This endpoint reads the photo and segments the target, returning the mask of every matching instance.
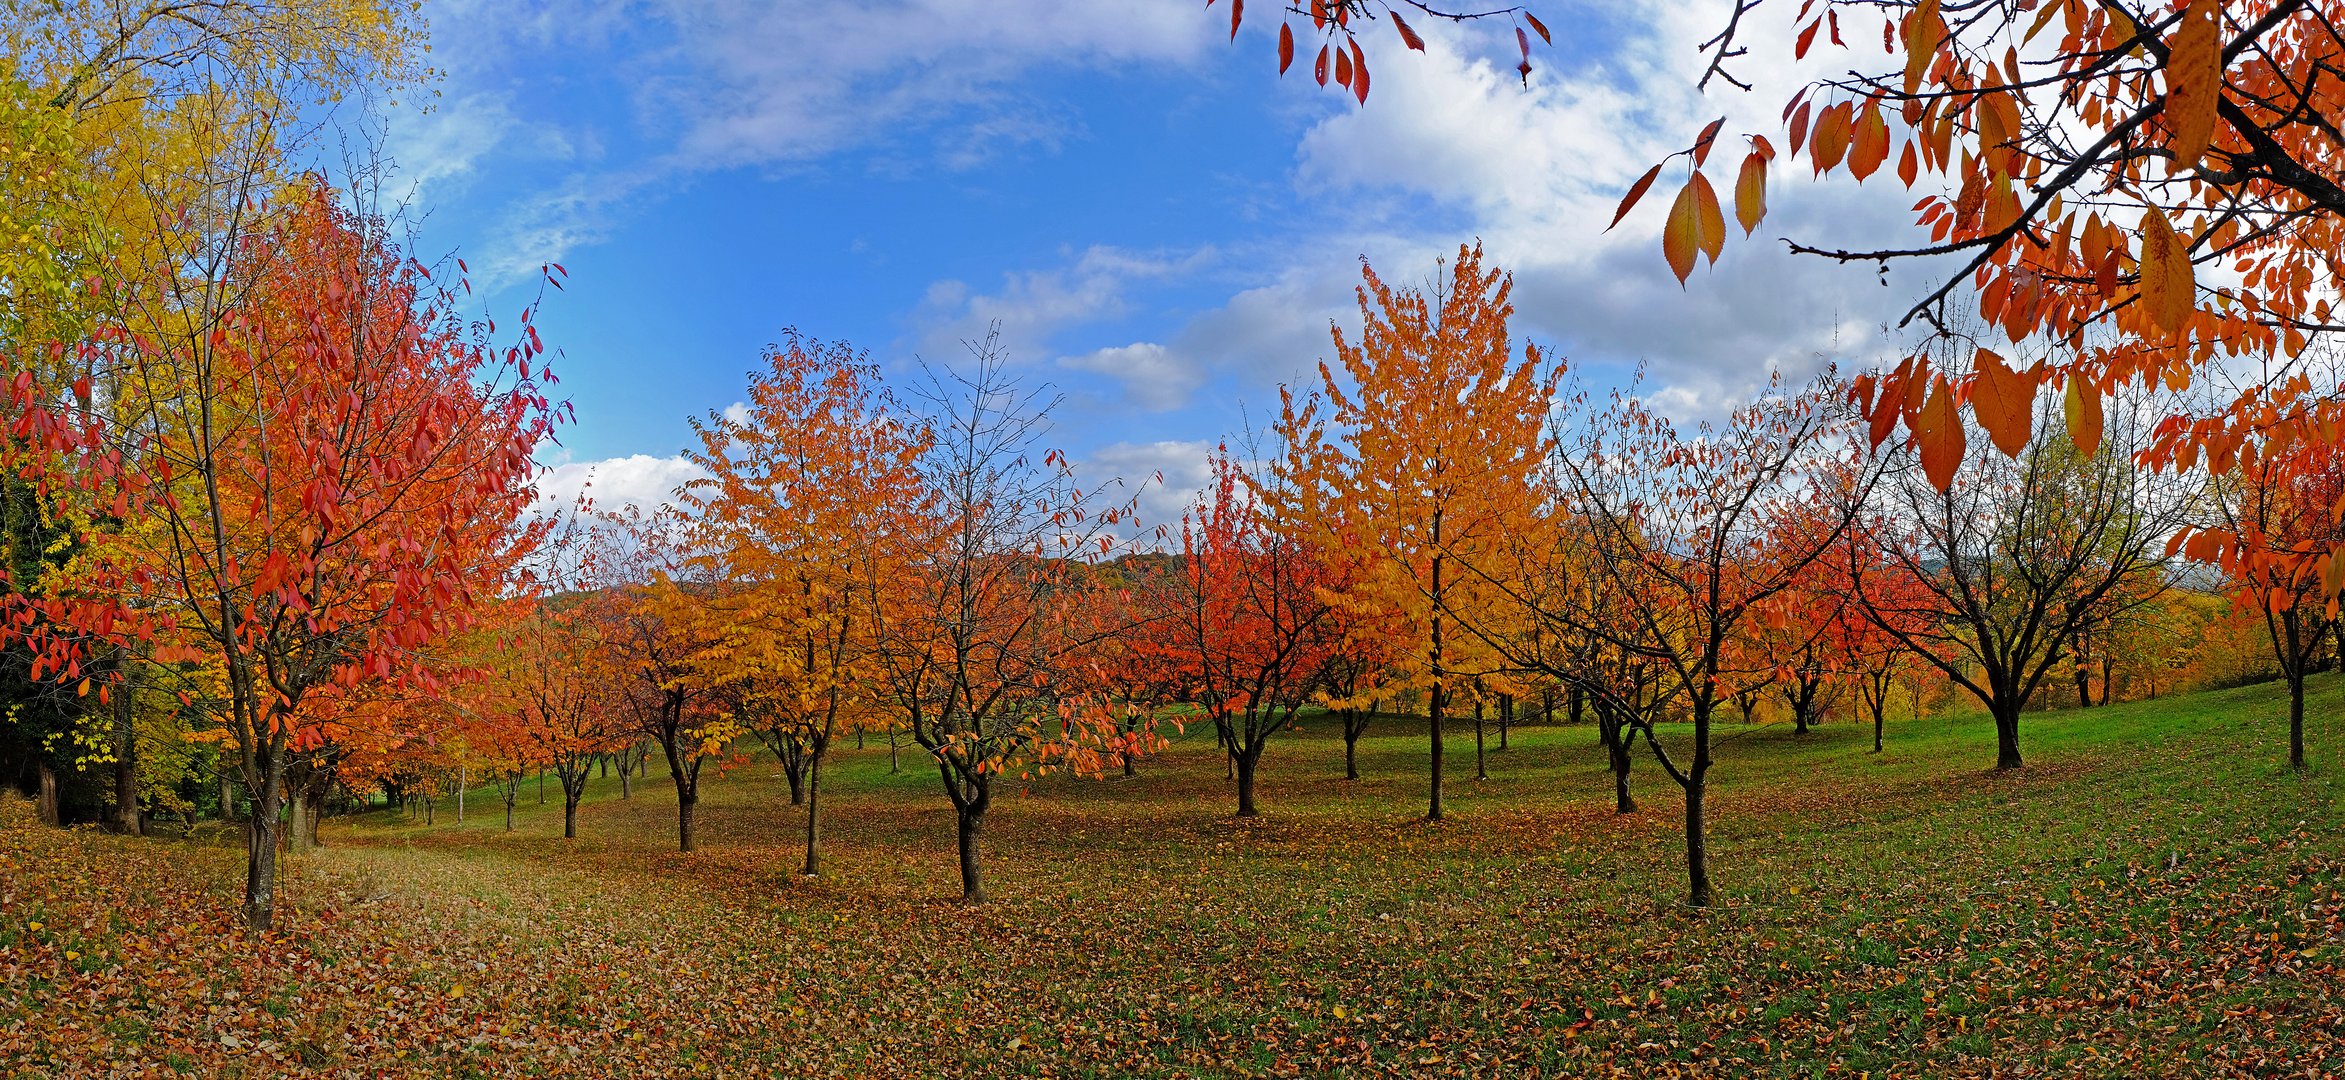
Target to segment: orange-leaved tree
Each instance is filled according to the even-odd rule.
[[[1502,595],[1487,578],[1506,537],[1530,521],[1539,500],[1533,480],[1548,453],[1548,412],[1561,367],[1548,365],[1535,345],[1514,354],[1509,333],[1511,278],[1496,267],[1485,269],[1480,245],[1464,246],[1431,291],[1391,288],[1364,262],[1358,300],[1364,324],[1357,344],[1331,330],[1343,377],[1322,363],[1322,395],[1300,404],[1286,396],[1276,433],[1295,449],[1280,460],[1273,512],[1314,527],[1313,546],[1357,545],[1360,562],[1337,606],[1383,611],[1396,635],[1391,676],[1378,693],[1426,692],[1431,751],[1428,820],[1442,819],[1443,725],[1455,695],[1494,664],[1487,645],[1459,627],[1459,619],[1490,618]]]
[[[744,416],[712,415],[694,424],[702,445],[687,456],[709,474],[687,485],[682,495],[698,510],[699,560],[727,584],[708,598],[724,624],[706,663],[741,724],[757,732],[782,759],[806,808],[804,875],[818,873],[821,766],[841,726],[875,726],[889,710],[879,679],[874,590],[897,578],[917,552],[914,544],[929,497],[919,469],[932,437],[882,388],[879,368],[844,344],[826,344],[789,331],[752,378]]]
[[[2293,768],[2305,767],[2304,720],[2306,678],[2328,646],[2327,636],[2337,620],[2341,583],[2324,569],[2334,565],[2321,556],[2345,540],[2337,508],[2345,499],[2345,446],[2299,442],[2280,454],[2244,455],[2233,471],[2215,477],[2215,503],[2233,539],[2222,544],[2188,544],[2194,555],[2221,567],[2238,608],[2253,612],[2264,628],[2274,657],[2289,688],[2289,761]]]
[[[587,603],[610,663],[621,673],[617,692],[634,737],[651,739],[661,749],[677,794],[679,851],[694,852],[700,782],[707,764],[716,761],[721,772],[736,761],[731,745],[747,732],[717,692],[730,678],[719,666],[721,647],[730,628],[714,602],[725,587],[693,549],[698,527],[672,502],[647,511],[635,503],[599,513],[595,531],[594,588]]]

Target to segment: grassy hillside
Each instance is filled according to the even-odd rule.
[[[1271,747],[1262,782],[1263,819],[1239,822],[1210,734],[1193,732],[1131,780],[1047,780],[996,804],[986,835],[993,904],[958,906],[949,809],[916,751],[891,775],[885,748],[845,753],[826,784],[827,877],[794,878],[802,822],[769,758],[705,785],[699,854],[672,852],[673,792],[657,774],[622,802],[615,782],[596,782],[575,843],[561,841],[559,795],[542,809],[526,787],[514,832],[480,791],[464,824],[338,819],[290,875],[290,930],[253,944],[231,928],[242,857],[229,837],[135,840],[37,829],[19,804],[0,823],[0,1075],[1037,1075],[2261,1075],[2345,1059],[2345,904],[2337,798],[2345,682],[2323,678],[2311,707],[2314,766],[2301,776],[2282,768],[2284,699],[2266,686],[2027,719],[2022,773],[1994,776],[1992,728],[1969,716],[1894,724],[1882,755],[1855,726],[1727,728],[1712,808],[1716,910],[1682,909],[1680,799],[1649,759],[1637,763],[1638,815],[1616,817],[1591,727],[1525,729],[1474,783],[1470,736],[1453,736],[1449,822],[1422,824],[1423,733],[1394,720],[1363,745],[1364,782],[1341,780],[1341,742],[1331,722]]]

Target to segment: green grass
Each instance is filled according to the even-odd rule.
[[[1339,730],[1326,720],[1271,745],[1261,777],[1262,818],[1240,822],[1209,731],[1194,728],[1128,780],[1043,779],[1003,795],[987,823],[988,906],[957,905],[950,810],[916,750],[891,774],[885,747],[842,751],[825,775],[826,876],[796,877],[802,819],[766,756],[704,783],[699,853],[673,852],[674,790],[657,772],[621,801],[616,780],[592,782],[577,841],[562,841],[559,786],[541,808],[527,785],[510,833],[493,793],[427,827],[385,812],[327,823],[327,847],[289,872],[304,942],[297,972],[249,975],[244,1002],[309,1064],[401,1075],[1240,1075],[1289,1073],[1853,1076],[2282,1074],[2345,1058],[2338,751],[2345,682],[2316,681],[2309,771],[2284,768],[2283,700],[2268,686],[2025,718],[2022,772],[1993,774],[1993,732],[1982,716],[1892,722],[1886,753],[1870,754],[1870,728],[1723,725],[1710,814],[1715,909],[1684,908],[1682,800],[1649,757],[1636,762],[1637,815],[1617,816],[1592,727],[1521,728],[1476,783],[1470,729],[1451,730],[1446,822],[1427,825],[1422,721],[1383,719],[1361,747],[1363,781],[1343,781]],[[193,903],[225,910],[238,864],[229,850],[180,845],[146,888],[192,881]],[[399,1052],[299,1028],[321,999],[352,1017],[378,1006],[421,1026]],[[161,1062],[186,1017],[153,1008],[109,1011],[116,1054]],[[0,933],[23,933],[27,903],[94,909],[131,902],[62,880],[0,903]],[[136,997],[100,971],[35,995],[48,1004]],[[132,860],[169,843],[75,836],[88,860]]]

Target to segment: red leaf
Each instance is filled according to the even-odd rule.
[[[1356,37],[1350,41],[1354,73],[1352,85],[1356,100],[1363,105],[1369,90],[1369,75],[1364,55]]]
[[[1394,12],[1391,17],[1396,30],[1406,46],[1417,51],[1424,51],[1426,46],[1420,35],[1403,20],[1398,13]]]
[[[1233,41],[1238,32],[1243,15],[1244,0],[1233,0],[1230,23],[1230,37]]]
[[[1616,226],[1643,196],[1655,181],[1662,166],[1657,164],[1652,167],[1634,183],[1619,204],[1614,217],[1607,227],[1607,231]]]
[[[1526,11],[1524,17],[1534,31],[1549,45],[1553,44],[1552,37],[1547,27],[1534,15]]]
[[[1318,84],[1323,87],[1327,84],[1330,71],[1329,47],[1323,44],[1315,62],[1314,74]]]
[[[1291,26],[1282,22],[1278,44],[1279,72],[1282,76],[1292,64],[1295,46]]]

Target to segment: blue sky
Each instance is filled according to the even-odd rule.
[[[430,0],[438,90],[428,107],[382,106],[387,148],[424,219],[419,255],[462,254],[495,312],[512,313],[548,259],[570,271],[541,318],[579,422],[564,433],[549,486],[566,492],[592,473],[599,498],[655,498],[684,478],[685,418],[739,401],[745,373],[785,326],[857,344],[892,369],[964,357],[960,342],[996,322],[1024,375],[1066,393],[1053,438],[1093,477],[1166,475],[1151,514],[1172,516],[1212,442],[1275,403],[1278,384],[1315,379],[1331,319],[1347,323],[1363,255],[1391,280],[1423,281],[1440,255],[1478,237],[1517,277],[1518,335],[1561,350],[1588,385],[1615,385],[1644,363],[1647,395],[1673,413],[1712,416],[1782,372],[1801,379],[1829,360],[1867,364],[1895,347],[1880,328],[1914,291],[1904,283],[1783,254],[1778,243],[1736,243],[1685,290],[1669,277],[1655,239],[1667,192],[1617,231],[1602,231],[1613,204],[1635,175],[1721,112],[1731,132],[1766,130],[1791,86],[1696,95],[1697,42],[1724,18],[1721,4],[1555,3],[1537,7],[1557,35],[1526,90],[1511,71],[1511,26],[1422,26],[1431,48],[1407,53],[1384,27],[1371,28],[1376,87],[1366,107],[1273,68],[1274,7],[1261,3],[1234,45],[1223,12],[1189,0]],[[1914,198],[1882,175],[1870,186],[1779,182],[1764,235],[1888,232]],[[1736,139],[1710,165],[1723,188],[1742,149]]]

